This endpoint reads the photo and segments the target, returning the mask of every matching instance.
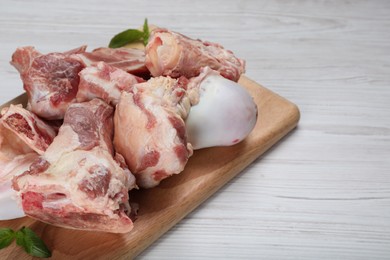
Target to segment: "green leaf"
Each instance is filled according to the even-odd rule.
[[[109,45],[110,48],[118,48],[130,43],[141,41],[142,41],[145,46],[147,45],[149,38],[150,34],[149,29],[147,18],[145,18],[143,26],[143,31],[142,31],[135,29],[129,29],[121,32],[113,37],[110,42]]]
[[[144,34],[145,33],[135,29],[128,29],[114,36],[111,40],[109,44],[109,47],[112,48],[118,48],[123,46],[129,43],[135,42],[140,40],[143,39]]]
[[[0,228],[0,249],[2,249],[7,247],[12,243],[15,238],[15,233],[12,229],[8,228]]]
[[[149,38],[150,34],[149,29],[148,22],[147,18],[145,18],[143,28],[143,34],[144,32],[143,38],[143,42],[145,46],[147,45]]]
[[[16,232],[16,241],[17,245],[22,246],[27,253],[33,256],[37,257],[46,258],[51,256],[51,252],[50,251],[45,244],[31,229],[26,227],[22,227],[19,231]]]

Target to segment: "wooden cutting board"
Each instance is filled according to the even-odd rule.
[[[43,239],[51,250],[53,259],[131,259],[136,256],[189,213],[240,172],[296,126],[300,116],[297,106],[282,97],[259,85],[243,75],[238,82],[250,92],[259,108],[259,119],[252,133],[242,142],[234,146],[203,149],[195,152],[182,173],[166,179],[156,188],[131,192],[131,200],[139,203],[140,208],[138,218],[135,222],[135,228],[128,234],[113,234],[72,230],[51,226],[27,217],[15,220],[5,221],[0,221],[0,227],[10,227],[17,230],[23,226],[29,226]],[[0,250],[0,259],[32,259],[14,244],[8,248]],[[25,103],[26,95],[14,99],[11,103]]]

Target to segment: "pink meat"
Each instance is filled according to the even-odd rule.
[[[53,140],[56,135],[56,131],[48,124],[43,121],[34,114],[18,105],[10,105],[10,107],[6,107],[1,111],[0,128],[0,143],[3,151],[8,150],[11,158],[15,155],[22,154],[33,151],[37,152],[39,154],[43,154]]]
[[[122,92],[122,94],[114,116],[115,133],[114,138],[114,146],[116,150],[123,155],[130,169],[135,175],[139,186],[145,188],[153,187],[159,184],[161,180],[173,174],[180,173],[183,169],[192,153],[192,147],[187,141],[184,119],[190,109],[190,104],[185,91],[187,81],[184,79],[177,80],[167,77],[151,78],[148,82],[136,84],[132,93]]]
[[[79,79],[78,74],[83,67],[82,63],[70,56],[72,56],[85,51],[86,46],[81,47],[64,53],[57,53],[41,54],[32,47],[22,47],[17,49],[13,54],[11,64],[19,71],[23,84],[28,96],[28,108],[37,115],[47,119],[62,119],[69,104],[75,101],[75,97],[78,89]]]
[[[10,107],[6,107],[1,110],[0,121],[0,199],[2,207],[7,207],[9,211],[0,213],[0,219],[6,219],[20,217],[24,215],[22,211],[14,199],[15,193],[11,187],[11,181],[13,177],[24,172],[35,159],[46,150],[53,140],[56,134],[55,130],[28,110],[23,109],[21,105],[10,105]]]
[[[133,228],[133,222],[129,217],[131,210],[128,200],[128,190],[136,186],[134,177],[124,164],[119,153],[113,158],[112,140],[113,126],[112,116],[113,108],[99,99],[95,99],[89,102],[71,104],[68,109],[58,135],[43,155],[36,160],[25,173],[13,179],[13,188],[17,190],[22,202],[23,209],[27,215],[47,223],[68,228],[109,232],[116,233],[127,233]]]
[[[149,72],[145,65],[145,54],[143,50],[127,48],[117,48],[115,49],[102,47],[89,52],[85,52],[72,56],[82,62],[85,67],[93,66],[102,61],[112,66],[123,70],[129,73],[140,76],[145,76],[149,74]]]
[[[207,66],[214,70],[218,71],[223,77],[237,82],[241,74],[245,72],[245,63],[243,60],[236,58],[232,52],[223,48],[222,46],[216,43],[206,42],[199,40],[195,40],[178,33],[169,31],[165,29],[158,28],[152,31],[146,50],[146,58],[145,62],[147,67],[153,76],[170,76],[176,78],[183,76],[190,78],[199,75],[202,68]]]
[[[4,220],[17,218],[25,216],[25,215],[21,207],[15,199],[17,196],[16,191],[12,189],[12,180],[14,176],[18,176],[30,168],[29,167],[39,156],[37,153],[33,152],[32,153],[22,154],[15,157],[9,162],[4,164],[0,161],[0,202],[1,206],[0,215],[0,220]]]
[[[95,66],[87,67],[80,72],[80,80],[79,89],[76,98],[78,102],[82,102],[91,100],[95,98],[99,98],[112,105],[116,105],[118,102],[122,91],[129,91],[132,89],[133,85],[144,81],[142,78],[135,76],[117,68],[111,66],[103,62],[98,62]]]

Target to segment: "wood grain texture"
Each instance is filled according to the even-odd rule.
[[[134,191],[130,193],[130,201],[139,205],[140,209],[133,229],[130,233],[121,235],[69,230],[40,223],[32,222],[30,218],[6,221],[0,221],[0,225],[18,230],[23,226],[31,226],[31,228],[42,230],[40,235],[44,241],[48,241],[53,254],[53,258],[60,258],[67,259],[73,257],[80,259],[107,259],[134,258],[163,234],[240,172],[296,126],[300,116],[298,108],[292,103],[252,81],[243,75],[239,83],[248,90],[257,105],[259,111],[257,124],[249,136],[242,142],[233,146],[212,148],[195,151],[181,174],[170,177],[155,188],[151,189]],[[0,259],[31,259],[19,247],[14,246],[0,252]],[[14,104],[25,104],[25,94],[13,100]],[[80,244],[77,240],[85,241]]]
[[[105,46],[112,35],[130,26],[138,27],[146,16],[151,23],[168,27],[194,37],[219,42],[247,61],[247,76],[298,105],[302,115],[298,128],[262,156],[142,253],[138,259],[386,259],[390,258],[390,24],[390,1],[347,0],[331,1],[313,0],[269,1],[265,0],[167,1],[74,1],[21,1],[1,0],[0,5],[0,104],[22,92],[20,77],[8,62],[16,46],[33,45],[44,52],[69,49],[87,43],[92,47]]]

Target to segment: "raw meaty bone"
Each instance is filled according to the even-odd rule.
[[[144,81],[142,78],[135,76],[117,68],[111,66],[104,62],[98,62],[95,66],[87,67],[79,73],[80,79],[79,89],[76,98],[78,103],[91,100],[95,98],[99,98],[103,100],[107,103],[115,106],[118,102],[122,91],[131,91],[134,85]]]
[[[11,181],[13,177],[22,173],[27,170],[30,164],[38,157],[38,153],[43,154],[54,138],[56,133],[52,128],[28,110],[23,109],[21,105],[12,105],[9,107],[3,108],[1,112],[0,125],[0,214],[0,220],[25,216],[19,204],[18,206],[15,199],[16,193],[11,187]]]
[[[82,62],[85,67],[96,66],[98,62],[102,61],[112,66],[123,70],[129,73],[140,76],[145,76],[149,75],[149,72],[145,65],[145,54],[143,50],[136,49],[132,48],[117,48],[115,49],[102,47],[89,52],[85,52],[76,54],[71,58],[75,58]]]
[[[217,72],[207,67],[202,70],[201,76],[191,79],[188,85],[192,106],[189,114],[186,120],[186,128],[189,141],[194,149],[198,149],[216,146],[228,146],[236,144],[243,140],[252,130],[256,124],[258,112],[257,107],[249,93],[237,83],[223,77]]]
[[[17,49],[12,56],[11,64],[19,71],[23,84],[28,96],[28,109],[44,119],[62,119],[69,104],[75,101],[75,97],[78,89],[79,79],[78,74],[83,67],[82,63],[70,56],[84,52],[87,46],[82,47],[63,53],[57,53],[41,54],[32,47],[22,47]]]
[[[166,178],[173,174],[180,173],[183,169],[192,153],[192,147],[187,141],[184,120],[190,108],[190,101],[186,94],[186,85],[188,80],[184,78],[174,79],[168,77],[153,78],[146,82],[135,85],[131,94],[123,91],[115,112],[114,121],[115,126],[114,145],[115,149],[123,155],[130,169],[134,174],[137,180],[137,185],[144,188],[150,188],[159,184],[161,180]]]
[[[2,108],[0,122],[0,143],[2,152],[6,149],[9,153],[11,153],[9,157],[13,158],[14,155],[27,153],[33,151],[37,152],[38,154],[42,154],[52,142],[56,134],[53,128],[29,111],[23,108],[22,105],[11,105],[3,109]]]
[[[114,159],[111,139],[113,132],[113,124],[112,120],[113,108],[99,99],[95,99],[89,102],[71,104],[65,114],[64,123],[61,127],[57,136],[44,154],[30,166],[30,170],[14,178],[13,183],[14,189],[18,191],[24,211],[27,215],[47,223],[68,228],[119,233],[129,232],[134,225],[128,215],[131,211],[128,200],[128,190],[135,187],[135,178],[125,166],[121,155],[116,154]]]
[[[12,178],[19,175],[28,170],[30,166],[39,156],[37,153],[29,153],[25,154],[16,156],[13,160],[1,166],[0,181],[0,220],[5,220],[19,218],[25,216],[25,214],[20,204],[17,200],[17,195],[16,191],[12,187]]]
[[[98,65],[99,61],[104,61],[111,66],[116,67],[128,72],[135,73],[142,76],[150,74],[145,66],[145,55],[142,50],[123,48],[114,49],[106,48],[100,48],[90,52],[86,52],[86,45],[82,47],[62,53],[56,53],[42,54],[32,47],[22,47],[17,49],[13,55],[11,63],[19,72],[28,96],[28,108],[37,115],[46,119],[62,119],[69,104],[75,102],[79,84],[79,72],[85,67]]]
[[[158,28],[152,31],[150,38],[145,50],[146,56],[145,64],[153,76],[170,76],[176,78],[183,76],[190,78],[199,75],[202,68],[207,66],[214,70],[218,71],[224,77],[234,81],[238,81],[239,77],[245,70],[245,62],[235,57],[231,51],[225,49],[220,45],[216,43],[206,42],[189,38],[181,34],[164,29]]]

